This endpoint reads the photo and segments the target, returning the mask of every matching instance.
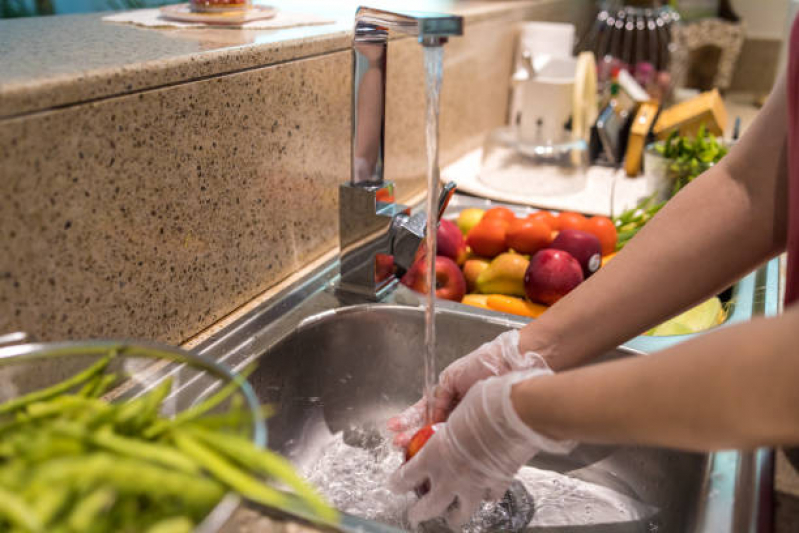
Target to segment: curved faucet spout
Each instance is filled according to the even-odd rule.
[[[387,63],[386,59],[389,31],[396,31],[418,37],[422,46],[440,46],[447,42],[448,36],[463,35],[463,17],[445,14],[414,12],[393,12],[360,6],[356,11],[353,43],[352,146],[351,184],[356,185],[381,185],[384,179],[385,93]]]
[[[424,235],[425,215],[409,216],[410,209],[394,203],[393,184],[384,181],[385,104],[388,36],[391,30],[418,37],[421,46],[442,46],[449,37],[463,34],[463,21],[461,17],[445,14],[410,12],[390,12],[361,6],[356,12],[353,46],[352,134],[350,183],[340,186],[339,231],[341,251],[341,275],[339,288],[376,298],[391,286],[396,279],[391,273],[395,264],[401,269],[410,267]],[[454,184],[442,191],[441,204],[445,205],[454,190]],[[386,269],[386,261],[392,264]],[[375,264],[380,256],[380,265]]]

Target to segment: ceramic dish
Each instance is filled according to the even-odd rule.
[[[223,10],[212,12],[199,12],[193,11],[189,3],[170,5],[161,7],[161,16],[168,19],[177,21],[201,23],[212,25],[237,25],[252,21],[273,18],[278,11],[274,8],[269,6],[255,5],[245,10]]]

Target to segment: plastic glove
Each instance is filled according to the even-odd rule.
[[[534,352],[519,353],[519,330],[509,330],[446,367],[439,376],[439,382],[434,392],[434,403],[431,424],[445,421],[450,413],[475,383],[488,377],[502,375],[512,371],[539,368],[549,371],[549,367],[541,356]],[[427,398],[422,398],[418,402],[388,421],[388,429],[396,433],[394,443],[399,446],[406,446],[414,431],[426,423]]]
[[[474,385],[451,415],[448,422],[438,429],[417,455],[392,475],[390,486],[393,491],[401,493],[410,491],[429,480],[430,490],[409,509],[408,518],[414,526],[429,519],[443,515],[451,527],[458,527],[467,522],[479,507],[482,500],[495,500],[501,498],[510,485],[516,472],[540,451],[564,454],[569,453],[577,443],[570,441],[556,441],[539,434],[525,424],[517,414],[511,400],[511,387],[520,381],[553,373],[548,369],[535,369],[487,379]],[[451,505],[456,498],[458,505]]]

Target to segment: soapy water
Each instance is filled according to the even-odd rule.
[[[656,515],[657,509],[606,487],[556,472],[526,466],[520,470],[511,489],[512,497],[499,502],[484,502],[471,521],[462,528],[462,533],[486,533],[490,531],[519,531],[527,527],[560,527],[639,522],[646,528],[646,520]],[[319,457],[304,468],[303,473],[337,509],[349,514],[407,530],[412,530],[405,513],[417,497],[411,493],[397,496],[388,489],[388,478],[403,463],[403,454],[391,445],[389,439],[381,438],[378,443],[373,438],[369,448],[347,445],[342,433],[336,433],[321,450]],[[419,530],[428,533],[448,530],[441,519],[422,524]]]

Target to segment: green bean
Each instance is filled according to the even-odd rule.
[[[68,487],[60,486],[48,486],[42,487],[30,486],[30,492],[37,493],[37,497],[33,501],[32,506],[34,511],[42,524],[49,524],[63,508],[70,498],[72,492]]]
[[[177,447],[203,466],[206,470],[231,488],[251,500],[265,505],[286,509],[295,507],[294,502],[285,494],[269,486],[246,474],[215,452],[200,443],[186,433],[179,431],[173,431],[172,436]]]
[[[0,486],[0,516],[12,525],[27,531],[34,532],[42,531],[42,525],[33,509],[23,500],[18,496],[8,491],[4,488]]]
[[[238,374],[237,379],[227,384],[216,393],[200,403],[191,407],[180,413],[170,420],[160,420],[144,432],[145,438],[152,438],[158,436],[168,429],[176,427],[184,423],[195,419],[203,415],[219,405],[238,389],[241,383],[253,372],[255,367],[248,367]]]
[[[157,416],[162,403],[172,390],[173,381],[173,377],[169,377],[161,383],[146,395],[142,399],[143,407],[139,415],[137,422],[138,427],[143,427],[151,422]]]
[[[106,412],[113,409],[111,405],[95,398],[88,398],[80,396],[63,396],[45,401],[39,401],[28,404],[24,412],[32,419],[43,418],[75,410],[102,412]]]
[[[223,497],[223,488],[213,480],[170,470],[144,461],[111,455],[104,452],[96,452],[88,456],[72,457],[51,460],[39,466],[35,474],[35,481],[47,483],[65,483],[76,482],[81,486],[109,485],[121,493],[143,495],[155,498],[175,498],[196,509],[208,509]]]
[[[67,523],[72,530],[76,532],[83,532],[89,529],[92,524],[100,513],[112,505],[116,497],[115,491],[108,487],[100,487],[78,501],[67,519]]]
[[[45,400],[66,392],[75,387],[91,379],[102,372],[108,364],[111,356],[106,356],[96,362],[88,368],[61,382],[50,387],[36,391],[30,393],[8,401],[0,405],[0,414],[8,413],[19,409],[33,402]]]
[[[134,429],[134,422],[142,416],[146,407],[144,397],[139,397],[125,403],[118,407],[114,415],[114,425],[118,428]]]
[[[235,435],[222,435],[205,430],[201,428],[194,427],[188,429],[192,436],[198,438],[204,443],[245,467],[275,478],[292,488],[307,504],[316,515],[326,521],[335,522],[338,518],[338,513],[326,503],[308,483],[300,476],[296,472],[293,466],[283,457],[268,450],[261,450],[253,446],[251,442]]]
[[[226,427],[231,428],[239,428],[244,424],[252,421],[252,417],[250,413],[245,411],[235,411],[233,412],[216,415],[207,415],[201,418],[196,419],[191,422],[191,425],[208,429],[218,429]],[[258,417],[263,420],[271,417],[274,413],[274,408],[269,405],[261,405],[258,411]]]
[[[194,525],[190,519],[180,516],[182,517],[172,517],[158,522],[146,530],[146,533],[190,533]]]
[[[113,433],[113,431],[106,427],[94,433],[90,438],[91,442],[108,450],[135,458],[160,464],[190,474],[198,473],[201,469],[194,461],[177,451],[167,446],[161,444],[145,442],[129,438],[122,437]]]
[[[100,380],[104,376],[99,375],[94,377],[90,380],[78,391],[77,395],[84,397],[90,397],[92,392],[97,385]]]
[[[100,379],[96,381],[93,388],[88,392],[88,396],[93,398],[97,398],[101,396],[107,392],[110,387],[117,381],[118,377],[115,373],[102,375]]]

